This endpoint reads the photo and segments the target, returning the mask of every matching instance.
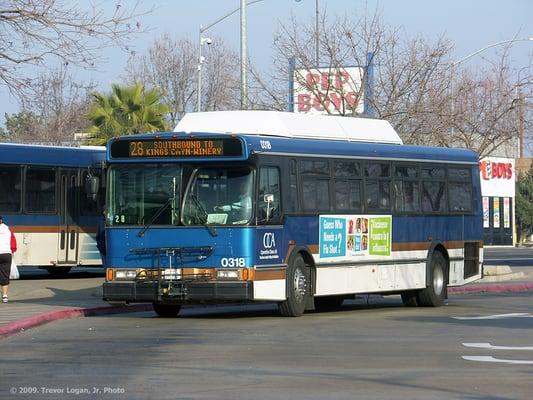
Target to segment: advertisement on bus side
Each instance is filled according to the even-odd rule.
[[[382,215],[378,216],[366,215],[329,215],[325,216],[320,216],[319,227],[319,257],[325,261],[331,261],[348,260],[363,256],[377,256],[382,257],[391,255],[392,219],[392,215]]]

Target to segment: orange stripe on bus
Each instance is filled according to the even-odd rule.
[[[15,233],[59,233],[67,228],[64,226],[30,226],[19,225],[15,226],[10,226],[10,229]],[[75,226],[69,226],[69,231],[74,230],[79,233],[83,233],[94,234],[97,230],[96,225],[95,227],[89,226],[81,226],[83,227]]]

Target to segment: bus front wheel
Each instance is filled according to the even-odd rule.
[[[279,304],[280,313],[286,317],[296,317],[300,316],[304,313],[309,293],[309,275],[310,277],[309,269],[300,255],[298,255],[290,264],[287,269],[286,277],[287,281],[287,299]]]
[[[429,272],[430,275],[429,280],[429,286],[418,293],[418,305],[426,307],[435,307],[442,306],[446,297],[447,291],[447,270],[448,272],[447,262],[441,251],[435,251],[431,258]]]
[[[160,317],[165,318],[172,318],[176,317],[179,313],[181,308],[181,305],[165,304],[153,303],[153,309],[156,314]]]

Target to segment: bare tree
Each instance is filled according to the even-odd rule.
[[[16,137],[10,139],[14,141],[29,143],[60,144],[69,144],[74,143],[74,134],[86,132],[89,122],[86,116],[91,101],[90,93],[95,88],[95,84],[84,84],[74,81],[66,69],[62,68],[48,74],[44,74],[33,80],[30,86],[26,88],[26,94],[22,100],[20,113],[33,116],[26,125],[26,130],[17,133]]]
[[[516,72],[510,69],[506,49],[488,71],[482,70],[473,71],[463,68],[460,73],[456,70],[452,80],[452,43],[444,37],[432,41],[421,37],[405,38],[400,30],[386,27],[378,12],[355,21],[348,17],[329,19],[326,14],[322,14],[320,33],[320,63],[329,67],[329,74],[340,74],[345,66],[367,66],[367,57],[371,55],[374,68],[371,98],[365,94],[368,69],[364,68],[361,77],[362,82],[349,82],[350,91],[355,92],[355,103],[365,95],[375,117],[389,120],[407,143],[453,147],[459,146],[472,148],[484,156],[516,140],[519,126],[517,114],[520,104],[525,131],[529,130],[527,93],[531,93],[531,71],[522,71],[520,83],[512,82]],[[309,79],[317,71],[313,45],[316,33],[313,26],[300,23],[294,18],[286,25],[281,25],[274,40],[275,56],[275,70],[269,79],[254,73],[257,92],[255,104],[264,108],[286,109],[288,95],[287,82],[289,75],[288,60],[294,57],[296,66],[295,83],[305,87],[312,95],[315,106],[342,115],[351,116],[358,115],[357,108],[344,106],[347,102],[338,102],[333,109],[330,104],[340,97],[347,96],[345,86],[337,86],[333,80],[317,82]],[[522,91],[522,103],[517,103],[517,87]]]
[[[206,53],[206,61],[204,64],[204,70],[206,73],[206,85],[203,85],[203,109],[207,111],[222,110],[230,110],[239,109],[240,105],[240,82],[239,71],[240,63],[238,54],[226,46],[221,38],[215,38],[211,46]]]
[[[459,84],[453,95],[455,104],[451,122],[452,129],[446,138],[459,146],[473,149],[477,151],[481,157],[489,156],[502,147],[515,147],[511,155],[517,155],[517,146],[519,135],[519,125],[517,117],[518,95],[516,83],[512,82],[512,75],[505,55],[488,71],[474,72],[470,70],[466,70],[460,75]]]
[[[127,79],[131,82],[142,82],[150,87],[157,87],[162,93],[163,102],[171,108],[170,121],[173,127],[185,113],[196,109],[198,47],[190,41],[182,39],[174,40],[168,34],[153,43],[146,54],[141,55],[133,54],[128,61],[127,70]],[[238,90],[238,58],[236,54],[225,46],[222,40],[217,38],[213,40],[214,44],[203,51],[205,56],[203,67],[203,75],[202,98],[203,110],[218,110],[235,108],[238,103],[236,91]]]
[[[62,0],[0,0],[0,81],[4,83],[12,93],[19,94],[31,85],[28,66],[41,68],[47,70],[53,65],[74,65],[90,69],[94,68],[101,57],[101,49],[118,46],[129,51],[128,42],[134,33],[142,32],[140,18],[150,11],[139,11],[138,2],[131,7],[125,7],[117,0],[109,16],[104,10],[104,6],[71,4]]]

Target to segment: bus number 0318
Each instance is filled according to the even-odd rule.
[[[243,258],[222,258],[221,261],[221,266],[224,267],[244,267],[245,265],[245,259]]]

